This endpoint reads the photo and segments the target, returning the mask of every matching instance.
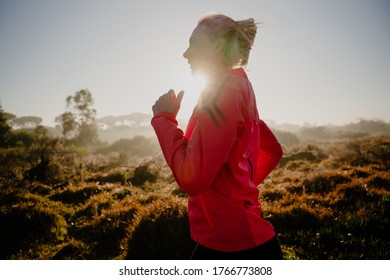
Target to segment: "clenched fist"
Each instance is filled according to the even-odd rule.
[[[154,116],[164,112],[168,112],[173,114],[176,117],[180,108],[180,106],[182,99],[184,95],[184,91],[182,90],[179,92],[177,96],[176,95],[175,91],[171,89],[166,93],[159,98],[155,103],[152,108]]]

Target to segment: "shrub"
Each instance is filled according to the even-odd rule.
[[[386,190],[390,191],[390,173],[388,172],[377,172],[377,173],[371,176],[367,179],[367,186],[370,188],[374,188]]]
[[[76,205],[85,203],[92,195],[95,195],[101,193],[104,189],[95,185],[88,185],[83,187],[78,187],[70,186],[66,189],[58,193],[56,193],[50,196],[50,199],[57,201],[60,201],[64,203],[70,204],[74,204]]]
[[[301,160],[295,160],[293,161],[288,161],[286,165],[285,166],[286,169],[296,171],[308,171],[310,169],[308,164],[307,161]]]
[[[6,259],[13,258],[13,256],[21,251],[28,250],[37,244],[44,243],[54,243],[64,239],[67,233],[67,224],[64,218],[60,214],[57,209],[40,205],[38,201],[31,200],[27,202],[21,202],[11,207],[4,207],[0,208],[0,259]]]
[[[311,178],[307,179],[304,180],[303,185],[304,189],[306,193],[317,193],[321,194],[329,192],[335,189],[337,185],[345,183],[350,181],[350,178],[340,174],[339,172],[324,172],[324,173],[316,175]]]
[[[309,228],[313,229],[317,227],[321,220],[317,212],[310,208],[305,205],[294,205],[292,206],[286,207],[282,210],[278,210],[270,213],[267,217],[271,222],[278,230],[282,232],[289,231],[294,231],[303,230]]]
[[[282,192],[278,190],[270,189],[272,190],[263,190],[261,193],[261,194],[262,199],[260,200],[273,201],[280,200],[285,194]]]
[[[368,168],[364,168],[358,167],[353,169],[350,175],[352,177],[365,178],[369,177],[372,173],[373,171]]]
[[[131,179],[132,184],[139,186],[143,185],[147,181],[152,183],[156,181],[158,176],[156,175],[154,171],[152,171],[148,163],[146,163],[135,168],[134,173]]]
[[[0,152],[0,176],[5,180],[10,182],[15,183],[23,179],[23,175],[29,167],[28,158],[29,157],[28,153],[29,153],[27,149],[17,147],[19,148],[1,149]]]
[[[88,179],[87,181],[90,182],[109,183],[118,183],[125,184],[131,181],[132,175],[132,173],[128,170],[116,170],[104,175],[99,174],[95,176]]]
[[[187,193],[184,192],[178,187],[176,188],[173,190],[172,190],[171,194],[175,196],[187,198],[185,197],[188,197]]]
[[[53,192],[53,188],[50,186],[44,184],[38,183],[33,183],[30,188],[31,193],[41,195],[43,196],[51,194]]]
[[[356,184],[350,183],[352,184],[344,184],[337,188],[335,197],[338,197],[334,204],[336,205],[338,209],[344,210],[348,210],[350,211],[354,209],[358,209],[364,205],[365,203],[370,202],[371,198],[366,188],[360,184]]]
[[[370,138],[366,138],[354,141],[346,142],[344,149],[340,155],[341,159],[349,162],[353,165],[360,166],[371,164],[382,164],[388,169],[390,166],[390,139],[387,137],[374,137]]]
[[[59,163],[48,160],[43,160],[40,162],[35,166],[28,170],[25,174],[25,179],[38,181],[43,183],[52,184],[56,184],[63,183],[65,179],[64,180],[64,175],[63,175],[61,166]]]
[[[122,244],[122,240],[126,237],[127,229],[139,207],[137,204],[129,204],[127,205],[117,205],[113,208],[102,210],[100,216],[89,223],[86,224],[78,229],[76,235],[84,241],[85,243],[90,245],[91,247],[87,255],[88,259],[110,259],[117,258],[125,254]]]
[[[81,260],[88,259],[87,253],[88,253],[90,248],[84,243],[82,241],[76,240],[72,238],[68,241],[62,244],[61,245],[57,250],[51,257],[51,259],[56,260]]]
[[[132,192],[129,188],[125,187],[117,187],[113,190],[112,195],[113,199],[117,200],[121,200],[132,195]]]
[[[145,208],[141,209],[128,229],[128,238],[126,259],[189,259],[195,244],[190,238],[188,217],[187,216],[187,209],[184,200],[177,198],[168,198],[163,200],[157,200]]]
[[[15,147],[18,146],[31,147],[36,140],[36,138],[34,134],[25,130],[19,130],[17,131],[12,131],[12,132],[9,137],[8,142],[9,146]]]
[[[76,212],[76,216],[81,220],[83,220],[79,218],[82,217],[89,219],[95,219],[99,218],[99,217],[105,209],[109,209],[114,203],[114,201],[110,193],[106,192],[101,192],[101,193],[91,196],[83,205],[79,207],[79,211]]]
[[[279,164],[280,167],[284,167],[288,162],[293,161],[304,161],[308,162],[317,163],[324,159],[328,158],[328,157],[320,148],[310,145],[306,147],[298,150],[290,152],[292,153],[287,153],[281,160]]]

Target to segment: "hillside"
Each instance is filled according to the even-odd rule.
[[[185,194],[179,190],[159,151],[158,144],[153,140],[141,137],[119,141],[93,151],[87,151],[74,147],[64,147],[57,140],[38,136],[32,143],[12,148],[2,148],[0,155],[0,249],[0,259],[188,259],[194,245],[190,238]],[[317,144],[296,144],[284,147],[285,154],[279,166],[260,187],[260,200],[263,205],[263,216],[275,226],[286,259],[390,259],[390,171],[390,136],[370,136],[357,139],[324,141]]]

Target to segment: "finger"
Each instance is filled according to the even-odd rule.
[[[176,104],[179,108],[182,101],[184,94],[184,90],[181,90],[178,94],[176,100]]]
[[[167,93],[167,95],[171,97],[174,102],[176,99],[176,95],[174,90],[172,89],[170,89]]]

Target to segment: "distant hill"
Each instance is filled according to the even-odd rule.
[[[318,126],[307,124],[303,125],[287,124],[289,123],[278,124],[271,120],[266,120],[266,122],[275,133],[281,142],[287,144],[292,144],[300,142],[300,140],[329,140],[364,137],[363,136],[378,134],[390,134],[390,123],[379,120],[365,120],[363,119],[356,122],[338,126],[334,125]],[[97,120],[99,128],[99,136],[102,141],[111,142],[124,138],[131,138],[137,135],[141,135],[147,137],[156,137],[150,123],[152,115],[140,113],[132,113],[132,114],[121,116],[110,116],[98,119]],[[179,126],[185,130],[187,122],[179,119]]]
[[[343,125],[314,125],[307,123],[303,125],[291,124],[287,123],[279,124],[271,120],[264,120],[274,132],[281,143],[286,144],[296,144],[308,140],[329,140],[354,139],[371,135],[390,135],[390,122],[386,122],[381,120],[370,120],[362,119],[358,121]],[[150,122],[152,118],[152,114],[138,113],[130,113],[132,114],[117,116],[107,116],[96,119],[99,131],[99,138],[101,141],[111,143],[118,140],[128,138],[132,138],[135,136],[156,137]],[[55,127],[47,127],[50,134],[55,137],[62,137],[62,129],[59,124]],[[13,124],[13,129],[21,129],[22,126],[25,129],[32,129],[39,124],[34,124],[34,126],[31,121],[20,125]],[[187,124],[187,120],[179,120],[179,127],[185,130]],[[28,121],[32,118],[39,119],[35,117],[25,117],[18,119]],[[17,116],[7,113],[14,117],[10,119],[12,125],[12,121]]]
[[[118,116],[107,116],[96,120],[99,128],[99,139],[106,142],[111,143],[117,140],[125,138],[133,138],[134,136],[141,135],[147,137],[154,137],[155,135],[154,131],[151,124],[152,115],[148,114],[140,113],[131,113],[133,114]],[[185,129],[187,122],[179,120],[179,124],[181,128]]]
[[[151,115],[142,113],[131,113],[133,114],[118,116],[106,116],[102,118],[100,118],[96,120],[99,125],[108,126],[108,127],[125,126],[134,126],[132,127],[148,126],[152,117]]]
[[[286,124],[278,125],[271,123],[273,122],[268,123],[275,133],[279,141],[284,144],[296,144],[302,141],[321,141],[336,140],[355,139],[369,136],[386,135],[390,135],[390,123],[379,120],[365,120],[363,119],[356,122],[338,126],[329,124],[330,125],[317,126],[306,124],[302,126]]]

